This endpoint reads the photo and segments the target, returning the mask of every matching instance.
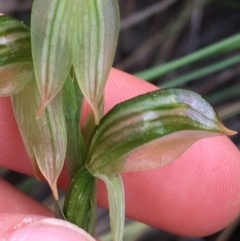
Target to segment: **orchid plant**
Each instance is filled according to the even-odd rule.
[[[117,43],[119,28],[119,14],[117,0],[35,0],[33,5],[31,19],[31,29],[23,23],[9,16],[0,16],[0,96],[11,96],[15,117],[25,146],[31,160],[36,177],[40,179],[44,177],[47,181],[56,200],[58,200],[57,181],[66,160],[70,182],[66,195],[63,211],[56,205],[56,215],[78,225],[94,236],[96,216],[96,201],[97,179],[103,180],[107,187],[110,211],[110,218],[113,240],[122,241],[125,214],[124,203],[124,190],[120,173],[146,170],[162,167],[174,161],[196,141],[203,138],[221,135],[231,135],[236,133],[224,127],[215,111],[202,97],[191,91],[179,89],[162,89],[142,95],[121,103],[104,115],[104,90],[113,61]],[[80,125],[82,107],[84,98],[88,103],[92,110],[82,129]]]

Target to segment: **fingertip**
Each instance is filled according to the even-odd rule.
[[[15,118],[12,107],[11,98],[7,97],[0,97],[0,114],[1,112],[0,121],[0,163],[2,167],[20,172],[27,174],[32,174],[32,169],[31,164],[25,149],[23,143]]]
[[[163,217],[159,221],[165,230],[185,236],[206,236],[221,230],[231,223],[239,215],[240,207],[240,155],[238,150],[227,137],[217,137],[200,140],[196,143],[175,162],[158,172],[161,191],[161,195],[163,200],[160,204]]]
[[[222,229],[232,222],[239,214],[240,208],[240,154],[238,150],[227,137],[215,137],[201,140],[196,143],[176,161],[169,165],[159,169],[143,172],[127,173],[123,175],[126,198],[126,210],[127,216],[169,232],[184,236],[190,236],[194,237],[205,236],[216,232]],[[100,182],[99,203],[106,208],[106,192]]]
[[[41,240],[48,241],[63,241],[68,240],[75,241],[95,241],[88,233],[74,225],[66,221],[54,218],[34,217],[29,216],[22,219],[18,224],[13,227],[8,228],[8,229],[3,236],[3,240],[10,241],[19,240],[23,240],[23,236],[25,241],[33,241],[31,240],[39,241],[43,241]],[[14,217],[9,217],[12,218]]]
[[[51,217],[54,216],[52,211],[38,202],[32,199],[28,196],[19,190],[14,187],[4,180],[0,179],[1,194],[0,199],[0,213],[6,212],[11,213],[26,214],[32,213],[30,214],[49,216]],[[2,215],[0,215],[1,219]]]

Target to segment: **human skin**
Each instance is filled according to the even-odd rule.
[[[221,136],[219,137],[209,138],[198,141],[193,145],[179,158],[168,166],[156,170],[123,174],[124,185],[126,194],[126,215],[130,217],[167,231],[184,236],[204,236],[218,231],[226,226],[238,216],[240,208],[240,152],[227,137]],[[55,236],[57,240],[64,240],[59,230],[55,232],[60,227],[51,222],[47,225],[37,221],[49,217],[53,217],[53,213],[45,207],[26,196],[1,179],[0,184],[0,241],[7,235],[13,235],[17,232],[27,233],[35,235],[34,240],[43,240],[42,236],[38,236],[38,232],[47,234],[45,240],[50,236],[52,241]],[[30,161],[25,151],[13,114],[10,98],[0,98],[0,166],[29,175],[33,175]],[[156,89],[156,87],[124,72],[112,69],[106,88],[106,112],[116,104],[130,98]],[[98,204],[104,207],[108,207],[106,192],[104,184],[99,181]],[[59,185],[63,188],[67,187],[68,181],[65,169],[59,180]],[[62,229],[64,233],[69,232],[71,240],[75,240],[70,231],[63,224]],[[20,225],[24,219],[26,223],[13,231],[13,227]],[[79,236],[77,240],[86,240]],[[87,112],[87,107],[85,107],[84,116]],[[30,224],[35,222],[35,226]]]

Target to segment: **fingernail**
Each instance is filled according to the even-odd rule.
[[[20,241],[18,240],[25,241],[52,241],[70,241],[68,240],[75,241],[96,241],[90,235],[83,230],[72,224],[66,221],[61,220],[52,218],[45,218],[30,224],[26,224],[18,227],[10,234],[3,240],[6,241]]]

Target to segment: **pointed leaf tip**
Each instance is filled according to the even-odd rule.
[[[228,128],[224,125],[221,123],[219,123],[219,127],[221,131],[224,135],[233,136],[231,135],[236,135],[237,133],[237,131],[232,130]]]
[[[98,110],[98,109],[93,107],[92,109],[95,122],[96,125],[99,125],[100,121],[100,116]]]
[[[37,120],[43,115],[44,111],[46,108],[49,102],[50,101],[44,101],[46,100],[42,99],[41,103],[37,111],[36,118]]]
[[[68,12],[74,4],[68,4],[68,1],[50,0],[45,0],[43,5],[43,0],[35,0],[33,4],[31,19],[31,39],[33,63],[37,84],[43,100],[38,112],[38,117],[41,116],[46,106],[53,100],[64,84],[70,69],[72,63],[71,56],[70,45],[68,41],[71,38],[66,35],[69,30],[69,19],[74,15]]]
[[[76,15],[76,22],[72,21],[71,37],[74,39],[72,47],[73,55],[73,65],[79,86],[84,95],[91,107],[96,124],[99,124],[99,119],[103,116],[102,107],[103,105],[102,98],[104,90],[113,62],[117,44],[119,29],[119,15],[118,4],[116,0],[90,0],[86,1],[76,1],[76,5],[78,8],[78,12]],[[81,43],[78,42],[80,38]]]
[[[57,181],[56,180],[52,182],[47,180],[50,187],[52,191],[53,195],[55,199],[55,200],[59,200],[59,198],[57,186]]]
[[[65,117],[63,107],[62,93],[60,92],[56,97],[49,105],[41,117],[36,121],[36,112],[40,102],[41,98],[35,81],[33,81],[27,85],[25,89],[12,97],[13,106],[15,115],[22,138],[25,146],[32,161],[34,168],[37,165],[42,174],[48,182],[52,190],[54,197],[58,200],[57,181],[63,167],[66,155],[67,141],[67,135]]]
[[[101,120],[100,125],[96,128],[91,140],[89,151],[89,159],[87,162],[88,169],[94,174],[101,173],[109,177],[125,172],[137,171],[158,168],[166,165],[177,159],[181,155],[195,142],[200,139],[210,137],[221,135],[233,135],[237,133],[229,129],[223,125],[214,109],[199,95],[191,91],[176,89],[163,89],[142,95],[121,103],[116,106]]]
[[[57,178],[59,177],[56,177],[56,178],[52,180],[51,177],[47,176],[45,170],[41,170],[42,174],[46,180],[52,192],[54,199],[57,200],[59,199],[57,184]]]

